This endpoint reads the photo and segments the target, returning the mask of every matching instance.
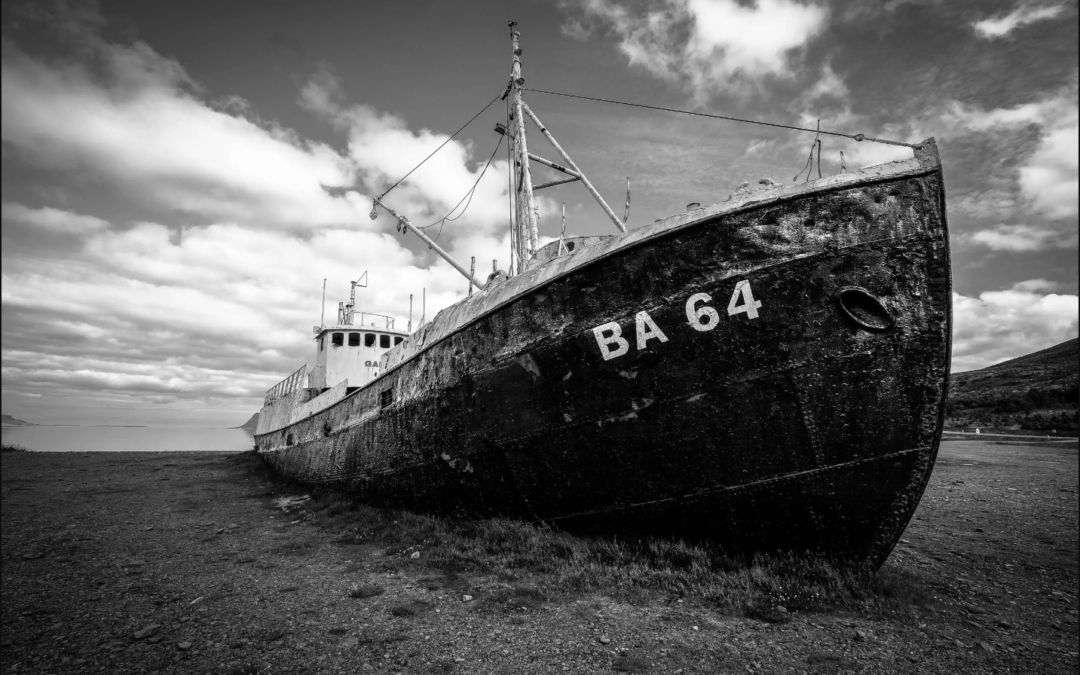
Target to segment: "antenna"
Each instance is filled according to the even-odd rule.
[[[366,270],[357,281],[350,281],[351,288],[350,293],[350,299],[347,308],[347,314],[345,324],[352,325],[353,321],[353,310],[355,303],[355,290],[358,285],[363,288],[367,288],[367,279],[368,273]]]
[[[567,252],[567,248],[564,242],[566,225],[565,208],[565,202],[563,202],[561,210],[561,231],[558,246],[557,255],[560,256]]]
[[[327,279],[324,277],[322,292],[322,300],[320,320],[320,328],[325,326],[325,306],[326,284]]]

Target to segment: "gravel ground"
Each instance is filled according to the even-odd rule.
[[[601,594],[537,594],[527,578],[444,576],[425,568],[423,549],[388,558],[382,549],[335,542],[305,518],[302,504],[287,513],[273,504],[281,488],[254,478],[236,458],[210,453],[5,453],[2,459],[2,644],[0,670],[5,673],[354,673],[377,672],[436,673],[792,673],[1077,673],[1077,505],[1077,445],[946,441],[920,509],[887,565],[911,571],[934,600],[884,615],[793,613],[789,622],[774,624],[726,614],[691,599],[661,598],[642,604]]]

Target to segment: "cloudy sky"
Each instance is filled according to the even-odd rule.
[[[520,22],[526,86],[785,123],[908,141],[937,137],[946,174],[955,281],[954,369],[975,369],[1077,336],[1078,4],[1049,1],[595,0],[447,3],[102,2],[4,2],[2,13],[2,355],[4,412],[36,423],[236,425],[258,409],[265,389],[313,357],[310,327],[319,323],[323,278],[327,279],[327,317],[348,294],[348,281],[367,271],[370,285],[359,291],[359,307],[407,319],[409,294],[427,293],[427,317],[465,295],[467,282],[384,216],[369,220],[370,198],[391,185],[506,87],[511,62],[506,19]],[[632,184],[631,228],[682,210],[685,203],[723,201],[739,183],[767,176],[786,184],[804,164],[810,135],[530,93],[531,106],[618,211],[628,176]],[[421,225],[444,217],[480,179],[465,215],[442,226],[439,242],[464,261],[476,255],[480,271],[509,261],[506,154],[492,129],[506,114],[499,101],[386,199]],[[557,234],[559,205],[565,202],[570,233],[612,233],[612,226],[578,185],[544,191],[540,235]],[[869,165],[909,155],[911,151],[825,137],[822,171]],[[529,145],[537,154],[554,156],[537,133]]]

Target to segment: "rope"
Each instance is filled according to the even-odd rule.
[[[641,108],[737,122],[813,133],[817,133],[853,139],[858,142],[867,141],[914,148],[915,145],[902,142],[869,137],[861,133],[851,134],[799,127],[769,122],[669,108],[580,95],[549,91],[529,88],[522,90],[545,94]]]
[[[471,188],[447,214],[446,216],[427,225],[418,227],[417,229],[426,230],[437,224],[440,225],[439,233],[432,239],[437,241],[442,232],[444,223],[448,220],[452,222],[460,218],[468,209],[480,181],[483,177],[490,166],[501,145],[504,137],[500,135],[496,146],[480,174]],[[462,204],[468,200],[461,212],[451,218],[451,216]]]
[[[486,105],[433,151],[423,160],[389,188],[380,195],[376,200],[380,200],[407,178],[433,156],[477,118],[482,114],[497,100],[501,97],[498,95]]]
[[[813,166],[814,150],[817,149],[818,157],[818,177],[822,178],[820,157],[821,151],[821,141],[819,136],[815,134],[815,138],[811,144],[808,158],[806,163],[802,169],[792,178],[793,182],[797,182],[799,177],[804,170],[808,173],[804,182],[808,182],[810,178]],[[820,119],[817,126],[820,128]]]

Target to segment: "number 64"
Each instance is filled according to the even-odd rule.
[[[719,314],[714,308],[707,305],[696,306],[700,303],[712,301],[711,295],[704,293],[698,293],[691,296],[687,301],[685,308],[687,319],[691,327],[698,331],[711,331],[719,324]],[[727,312],[730,317],[740,313],[746,313],[748,319],[752,320],[758,317],[758,309],[762,306],[761,302],[754,299],[749,280],[742,280],[737,283],[728,305]]]

